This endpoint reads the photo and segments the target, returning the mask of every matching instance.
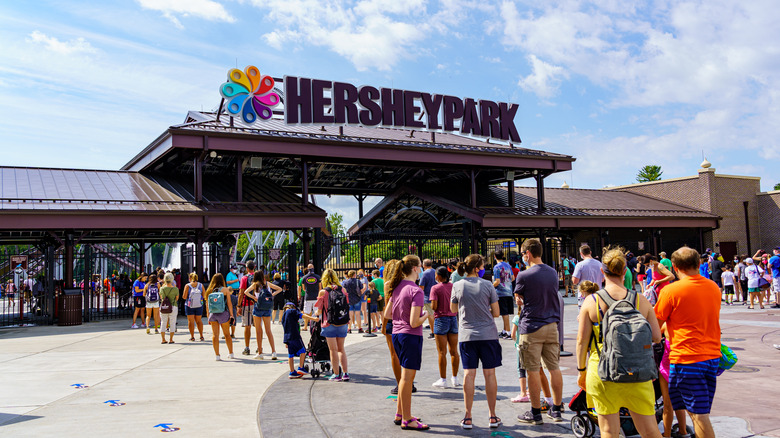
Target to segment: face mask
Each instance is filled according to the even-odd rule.
[[[485,273],[485,269],[483,268],[484,269],[480,269],[478,273],[478,277],[483,277]]]

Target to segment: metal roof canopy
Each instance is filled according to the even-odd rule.
[[[0,167],[0,242],[33,243],[48,239],[63,241],[68,234],[83,242],[131,242],[143,240],[154,242],[178,242],[193,240],[194,233],[201,232],[205,240],[220,241],[233,233],[249,229],[287,229],[323,227],[326,213],[314,205],[303,202],[300,197],[264,178],[251,178],[244,187],[243,202],[233,202],[235,187],[221,178],[206,177],[200,202],[196,202],[192,184],[177,177],[148,176],[135,172],[88,170]]]
[[[190,112],[184,124],[173,126],[124,166],[123,170],[138,171],[145,174],[174,174],[192,176],[199,165],[203,174],[233,175],[239,178],[262,176],[296,193],[366,195],[388,195],[404,184],[468,185],[470,180],[469,170],[478,170],[475,183],[481,185],[506,181],[508,176],[515,180],[570,170],[574,157],[489,142],[447,133],[356,126],[328,127],[289,125],[276,118],[248,125],[225,114],[218,118],[216,113]],[[262,168],[251,168],[249,157],[262,157]],[[303,187],[303,163],[307,163],[307,188]]]
[[[524,229],[531,235],[536,235],[539,228],[551,230],[609,228],[718,228],[719,216],[677,204],[629,192],[621,192],[627,196],[614,196],[612,191],[579,189],[544,189],[545,209],[538,209],[537,188],[515,187],[514,207],[507,207],[507,189],[500,187],[482,187],[476,191],[477,206],[469,206],[470,196],[468,192],[455,190],[442,191],[403,187],[377,205],[349,229],[350,233],[390,231],[394,229],[437,230],[459,233],[463,225],[472,222],[479,224],[488,235],[520,235]]]

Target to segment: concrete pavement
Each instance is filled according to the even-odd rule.
[[[144,330],[131,330],[127,321],[101,322],[72,327],[38,327],[0,330],[0,435],[17,437],[50,434],[66,437],[87,433],[108,436],[136,436],[157,433],[167,424],[181,435],[198,436],[236,432],[242,436],[397,436],[403,432],[391,423],[395,407],[388,390],[395,385],[389,366],[387,347],[382,337],[368,338],[355,334],[347,336],[352,382],[338,383],[312,379],[288,380],[281,326],[273,325],[280,360],[255,360],[241,354],[243,338],[234,344],[237,359],[215,362],[207,326],[205,342],[188,342],[185,318],[180,318],[176,345],[161,345],[159,336],[145,334]],[[713,412],[718,437],[780,436],[780,422],[777,418],[780,385],[775,384],[780,355],[771,345],[780,342],[780,310],[748,310],[741,306],[723,307],[722,320],[724,343],[734,348],[740,359],[737,369],[721,376]],[[497,370],[499,385],[498,414],[506,424],[497,430],[487,429],[487,409],[483,391],[478,388],[474,409],[475,430],[468,432],[457,427],[464,411],[460,389],[433,389],[430,384],[438,377],[433,341],[425,340],[423,367],[416,380],[420,391],[413,397],[413,413],[432,425],[434,434],[487,436],[496,431],[506,436],[553,436],[569,434],[570,412],[563,414],[567,422],[533,427],[518,424],[514,418],[529,407],[508,401],[518,392],[512,341],[503,341],[504,365]],[[576,301],[567,297],[565,311],[566,350],[574,351]],[[565,402],[576,392],[574,358],[563,358]],[[223,340],[220,348],[224,359],[228,354]],[[124,405],[110,407],[110,399]],[[482,388],[483,377],[478,377],[477,386]],[[263,351],[271,352],[266,339]],[[70,385],[85,384],[84,390]]]

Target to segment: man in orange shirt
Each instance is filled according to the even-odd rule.
[[[672,253],[671,262],[681,280],[666,286],[655,307],[655,311],[659,324],[666,324],[671,344],[670,359],[669,394],[674,410],[686,409],[693,420],[697,438],[715,438],[709,415],[716,388],[716,382],[719,360],[721,356],[719,316],[721,305],[721,293],[717,284],[699,275],[699,253],[692,248],[683,247]]]

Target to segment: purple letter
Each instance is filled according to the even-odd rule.
[[[481,130],[480,123],[475,101],[468,97],[465,101],[463,119],[461,126],[461,133],[469,133],[473,135],[481,135]]]
[[[381,93],[382,121],[382,126],[388,126],[403,127],[404,120],[403,115],[404,104],[403,97],[403,90],[398,90],[382,88]]]
[[[425,126],[423,122],[418,120],[417,119],[416,115],[420,113],[421,109],[416,105],[414,99],[417,98],[421,98],[421,92],[403,91],[404,107],[404,125],[407,127],[412,127],[421,128]]]
[[[316,79],[312,81],[312,96],[313,118],[313,123],[318,124],[332,124],[334,119],[333,115],[325,115],[325,106],[329,106],[332,100],[324,95],[324,90],[330,90],[332,86],[332,82]]]
[[[381,121],[382,114],[380,105],[375,101],[380,98],[380,93],[375,87],[367,86],[362,86],[358,92],[360,105],[365,109],[360,111],[359,117],[360,123],[366,126],[377,126]]]
[[[508,104],[503,102],[499,104],[499,109],[500,115],[499,119],[501,130],[501,140],[510,140],[515,142],[519,142],[520,138],[514,123],[514,118],[516,113],[520,106],[516,104]]]
[[[500,126],[498,120],[499,110],[498,106],[495,102],[487,100],[480,100],[479,105],[481,117],[482,136],[496,138],[500,138]]]
[[[438,122],[439,109],[440,109],[442,102],[443,96],[437,94],[432,96],[427,93],[423,93],[422,98],[423,104],[427,115],[428,123],[427,125],[428,129],[442,129]]]
[[[449,96],[444,96],[443,101],[444,131],[455,131],[454,121],[461,118],[463,115],[463,101],[457,97]]]
[[[335,82],[333,94],[333,108],[335,123],[340,124],[346,123],[351,124],[359,124],[358,111],[356,104],[358,97],[358,92],[355,86],[347,83]],[[346,110],[346,119],[345,117]]]
[[[285,121],[289,124],[296,124],[298,123],[307,124],[312,122],[311,89],[311,80],[306,78],[300,78],[300,88],[299,86],[299,78],[290,76],[285,76],[284,82],[285,86],[285,99],[284,103],[285,109]]]

